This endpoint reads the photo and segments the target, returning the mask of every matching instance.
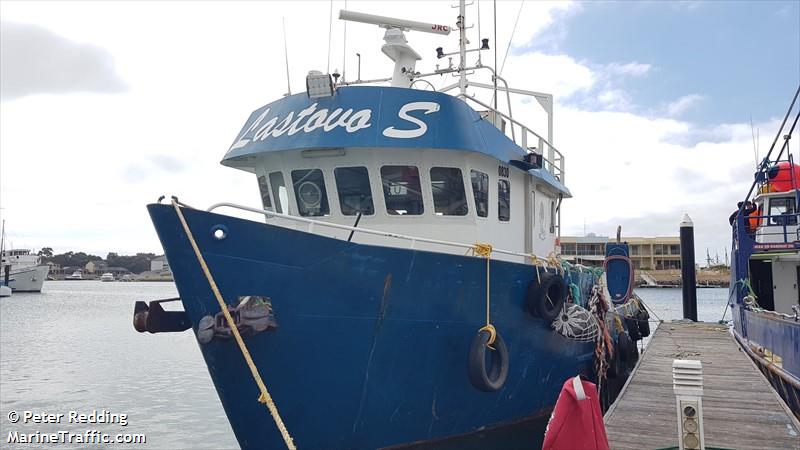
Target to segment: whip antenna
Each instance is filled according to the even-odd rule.
[[[286,75],[287,81],[287,93],[283,96],[290,96],[291,94],[290,82],[289,67],[288,57],[287,44],[286,30],[285,25],[285,17],[282,18],[283,24],[284,50],[285,54]]]

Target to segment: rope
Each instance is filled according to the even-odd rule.
[[[495,327],[491,324],[490,317],[490,259],[493,248],[490,244],[480,243],[475,243],[472,248],[473,255],[474,255],[486,258],[486,325],[478,330],[480,331],[488,331],[490,335],[487,344],[488,347],[493,349],[491,346],[495,341],[497,333]]]
[[[258,399],[259,402],[266,405],[280,432],[288,449],[292,450],[296,449],[293,440],[280,416],[276,406],[264,383],[252,358],[244,343],[239,331],[217,286],[194,238],[184,217],[176,199],[173,197],[172,204],[187,236],[202,269],[217,300],[228,325],[229,326],[246,362],[257,385],[261,393]]]
[[[563,277],[565,272],[562,263],[557,257],[555,253],[556,252],[550,252],[549,256],[548,254],[547,260],[548,264],[553,265],[557,273],[560,273]]]
[[[633,294],[638,302],[646,308],[649,312],[653,314],[656,318],[659,323],[662,323],[663,321],[655,312],[652,308],[648,305],[644,301],[639,295],[634,293],[635,294]]]

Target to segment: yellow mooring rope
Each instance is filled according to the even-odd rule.
[[[480,243],[473,244],[472,250],[474,255],[480,256],[486,258],[486,325],[478,330],[480,331],[488,331],[490,335],[487,344],[488,347],[492,348],[491,346],[495,341],[497,333],[495,327],[491,324],[490,317],[490,259],[493,248],[490,244]]]
[[[280,416],[276,406],[264,383],[250,354],[228,309],[228,305],[224,301],[184,217],[180,208],[173,197],[172,204],[185,231],[199,263],[219,304],[227,323],[230,328],[257,385],[261,393],[258,399],[259,402],[266,405],[280,432],[288,449],[292,450],[296,449],[294,442]]]

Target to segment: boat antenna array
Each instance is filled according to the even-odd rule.
[[[340,10],[339,17],[342,20],[376,25],[387,30],[384,36],[385,43],[382,48],[383,53],[396,63],[391,81],[394,87],[410,87],[413,78],[416,73],[415,69],[416,61],[421,60],[421,56],[412,48],[408,44],[404,34],[407,31],[416,31],[442,35],[447,35],[451,32],[449,26],[388,17],[345,10]]]

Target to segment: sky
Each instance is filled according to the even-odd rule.
[[[4,0],[0,2],[0,211],[9,241],[16,247],[126,254],[162,251],[144,206],[162,195],[177,195],[185,202],[199,207],[222,201],[259,205],[255,176],[218,164],[251,112],[287,93],[283,30],[285,20],[291,93],[302,92],[308,70],[338,71],[353,80],[361,53],[361,79],[391,76],[392,64],[381,52],[383,30],[355,22],[346,26],[334,16],[341,9],[454,25],[457,12],[449,2],[305,2],[21,2]],[[480,1],[466,10],[471,41],[489,37],[491,51],[480,54],[484,64],[494,65],[495,51],[502,74],[512,87],[551,93],[555,99],[554,145],[566,156],[566,183],[575,197],[562,204],[562,235],[613,235],[618,224],[628,236],[675,236],[684,212],[694,219],[698,259],[723,253],[731,242],[727,217],[750,186],[757,153],[764,157],[800,80],[800,1],[722,2],[497,2],[497,35],[493,25],[493,1]],[[448,62],[435,59],[435,47],[455,51],[458,38],[408,32],[408,41],[423,57],[416,69],[427,72]],[[516,95],[512,100],[514,117],[543,130],[543,115],[537,103]],[[795,136],[790,147],[797,157],[800,140]],[[470,91],[486,102],[491,93]],[[437,89],[454,80],[434,80]]]

